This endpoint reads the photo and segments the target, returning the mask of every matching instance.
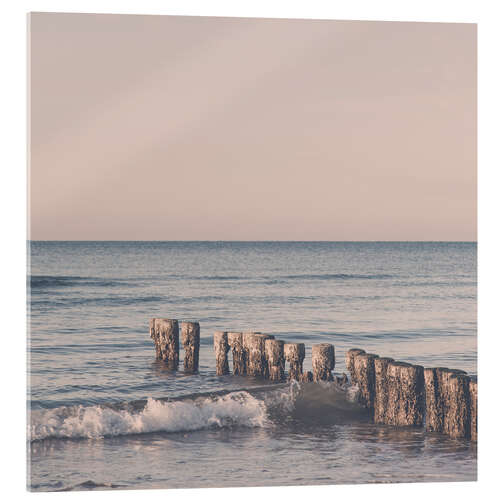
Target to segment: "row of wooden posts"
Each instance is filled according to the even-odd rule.
[[[255,332],[218,332],[214,333],[214,346],[216,358],[216,375],[230,374],[228,354],[232,350],[233,370],[234,375],[261,377],[277,382],[287,380],[308,381],[333,380],[332,371],[335,365],[335,355],[334,346],[330,344],[318,344],[312,346],[313,371],[303,372],[303,362],[305,358],[305,343],[287,343],[277,339],[272,335]],[[150,335],[154,342],[156,351],[156,359],[164,361],[169,369],[176,370],[179,364],[179,321],[174,319],[154,318],[150,320]],[[181,322],[181,337],[184,350],[184,371],[192,373],[198,371],[200,340],[200,327],[198,322]],[[285,360],[289,362],[288,378],[285,373]]]
[[[179,364],[179,324],[177,320],[173,319],[155,318],[150,319],[150,335],[154,342],[156,351],[156,359],[164,361],[169,369],[176,370]],[[184,371],[191,373],[198,371],[199,361],[200,337],[200,327],[198,322],[181,322],[181,332],[184,351]]]
[[[221,375],[230,374],[228,354],[230,350],[232,354],[234,375],[246,375],[254,377],[261,377],[278,382],[287,380],[308,381],[326,381],[333,380],[332,370],[335,366],[335,353],[333,345],[324,343],[312,345],[312,359],[313,371],[303,371],[303,362],[305,358],[305,344],[284,342],[283,340],[275,339],[274,335],[264,334],[257,332],[227,332],[219,331],[214,333],[214,345],[216,361],[216,374]],[[287,375],[285,371],[285,362],[289,363]]]
[[[359,401],[371,414],[375,423],[397,426],[425,426],[427,430],[444,433],[452,437],[477,440],[477,378],[468,376],[464,371],[445,368],[425,368],[369,353],[355,347],[346,353],[346,366],[351,376],[351,382],[359,387]],[[277,382],[295,380],[303,382],[336,381],[342,384],[347,383],[347,376],[336,377],[331,373],[335,366],[335,350],[332,344],[323,343],[312,345],[312,372],[303,370],[306,346],[302,343],[290,343],[277,339],[272,335],[255,332],[229,332],[217,331],[213,336],[217,375],[226,375],[230,373],[228,353],[232,353],[232,374],[242,376],[261,377]],[[150,336],[154,340],[157,360],[164,360],[170,369],[177,369],[179,362],[179,325],[178,320],[155,318],[150,320]],[[200,340],[200,327],[198,322],[181,322],[181,334],[184,351],[184,371],[191,373],[198,371]],[[284,370],[287,361],[288,373]]]
[[[477,441],[477,378],[469,376],[462,370],[443,368],[426,368],[365,352],[364,350],[355,348],[348,351],[346,355],[346,366],[351,375],[351,381],[359,387],[359,402],[371,411],[375,423],[397,426],[425,426],[427,430],[443,433],[455,438],[464,438]]]

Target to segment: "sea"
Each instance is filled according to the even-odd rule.
[[[268,486],[416,482],[475,481],[477,476],[476,444],[413,428],[398,428],[373,424],[353,396],[356,387],[341,389],[334,384],[273,383],[247,377],[215,375],[214,331],[255,331],[272,334],[280,340],[306,343],[305,369],[311,369],[311,345],[326,342],[335,345],[335,375],[346,372],[344,357],[348,349],[358,347],[372,353],[428,367],[443,366],[477,374],[477,245],[473,242],[316,242],[32,241],[28,243],[28,297],[27,486],[30,491]],[[169,372],[162,361],[155,360],[155,349],[149,334],[149,319],[155,316],[201,323],[200,365],[198,374],[183,374],[181,346],[179,371]]]

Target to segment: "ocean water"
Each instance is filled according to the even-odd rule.
[[[353,347],[425,366],[448,366],[476,374],[476,347],[477,247],[475,243],[349,242],[30,242],[28,325],[28,487],[34,491],[122,488],[166,488],[436,481],[468,481],[476,479],[476,444],[410,428],[394,428],[370,423],[367,415],[353,400],[351,391],[343,392],[331,384],[274,384],[242,377],[216,376],[212,337],[214,330],[272,332],[279,339],[306,343],[305,369],[311,367],[310,349],[313,343],[328,342],[335,345],[337,375],[345,372],[344,353]],[[199,321],[201,328],[200,373],[186,376],[181,370],[172,374],[157,360],[147,324],[152,316]]]

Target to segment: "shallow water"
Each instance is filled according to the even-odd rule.
[[[35,491],[121,487],[148,488],[426,481],[472,480],[476,479],[476,446],[414,429],[397,429],[369,424],[363,411],[332,387],[281,387],[261,390],[262,381],[216,376],[211,334],[216,330],[252,330],[275,334],[279,338],[307,343],[305,368],[310,368],[310,348],[313,343],[332,342],[336,350],[336,373],[345,371],[344,354],[352,346],[426,366],[448,366],[476,373],[476,243],[409,243],[31,242],[31,277],[29,406],[32,410],[29,432],[30,488]],[[148,329],[148,319],[157,316],[199,321],[202,333],[199,375],[171,374],[156,360]]]

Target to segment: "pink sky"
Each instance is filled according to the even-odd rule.
[[[72,14],[31,14],[30,19],[31,116],[30,239],[217,240],[476,240],[476,24],[461,24],[288,20]]]

